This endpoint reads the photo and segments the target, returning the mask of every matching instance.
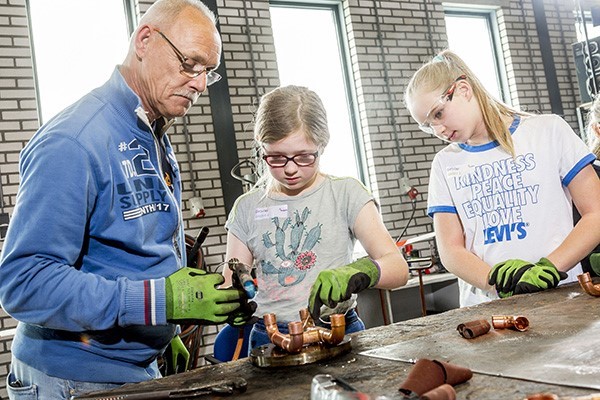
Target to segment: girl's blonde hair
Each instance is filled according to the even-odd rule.
[[[600,95],[597,95],[595,99],[592,104],[588,114],[587,135],[587,143],[591,150],[597,158],[600,158],[600,139],[595,131],[595,127],[600,124]]]
[[[277,142],[292,134],[300,131],[304,133],[307,139],[317,145],[320,154],[328,144],[330,136],[325,108],[319,96],[313,91],[305,87],[290,85],[277,88],[262,96],[259,107],[255,115],[254,136],[260,155],[263,145]],[[275,188],[269,173],[265,173],[268,169],[260,158],[259,169],[261,177],[255,186],[266,185],[269,191]]]
[[[480,81],[462,59],[456,54],[449,50],[444,50],[414,73],[407,86],[404,96],[404,102],[408,107],[411,103],[411,99],[423,93],[435,91],[441,91],[451,86],[459,76],[464,75],[471,86],[475,97],[481,109],[486,129],[491,139],[497,141],[503,149],[514,157],[515,153],[513,141],[509,130],[502,118],[503,116],[530,115],[515,109],[495,98],[485,89]]]

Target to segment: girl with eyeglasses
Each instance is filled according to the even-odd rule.
[[[325,109],[318,95],[305,87],[286,86],[275,89],[263,96],[255,117],[254,137],[266,169],[254,189],[238,198],[225,225],[228,230],[226,259],[236,258],[256,269],[258,291],[255,300],[258,305],[256,315],[260,317],[267,313],[275,313],[280,333],[288,334],[288,322],[300,320],[299,311],[308,308],[316,324],[326,327],[331,314],[345,314],[346,333],[354,332],[366,328],[356,313],[356,293],[370,287],[395,288],[405,284],[408,278],[407,264],[384,225],[372,194],[356,179],[347,177],[333,177],[320,171],[319,160],[328,143],[330,137]],[[250,337],[250,349],[270,342],[263,321],[254,324]],[[369,256],[355,261],[352,256],[356,239],[360,241]],[[231,271],[225,270],[226,281],[231,281]]]
[[[467,65],[453,52],[446,49],[415,72],[405,90],[405,102],[412,116],[424,132],[435,135],[450,144],[435,155],[432,165],[428,193],[428,214],[432,217],[442,263],[450,271],[459,277],[460,306],[467,306],[502,297],[554,288],[562,280],[570,283],[582,272],[579,261],[600,242],[600,183],[591,165],[596,158],[562,118],[556,115],[535,115],[518,110],[492,97]],[[573,202],[583,216],[573,228]]]

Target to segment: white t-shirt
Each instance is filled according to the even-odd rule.
[[[595,157],[565,121],[556,115],[535,115],[521,118],[517,117],[510,128],[515,148],[515,158],[508,154],[495,142],[474,146],[463,144],[451,144],[437,154],[434,158],[429,185],[428,212],[430,216],[438,212],[446,212],[458,214],[464,230],[466,248],[491,266],[508,259],[521,259],[533,262],[545,257],[560,245],[573,228],[572,205],[571,196],[567,187],[574,177],[586,166],[594,161]],[[485,292],[459,279],[460,306],[477,304],[497,298],[496,293]],[[569,273],[569,277],[560,283],[572,282],[582,271],[578,263]]]

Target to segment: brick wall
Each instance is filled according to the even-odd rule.
[[[370,182],[381,203],[383,218],[392,235],[399,234],[411,212],[410,202],[399,190],[399,178],[405,174],[420,192],[415,220],[408,229],[407,237],[432,231],[431,221],[425,214],[429,168],[435,152],[444,147],[441,142],[420,132],[402,105],[403,89],[412,73],[433,53],[447,46],[442,4],[439,0],[382,1],[364,0],[346,0],[342,2],[355,82]],[[267,0],[218,0],[219,18],[229,85],[238,156],[241,160],[250,156],[252,144],[252,118],[259,96],[279,84]],[[0,179],[6,212],[12,213],[19,181],[17,160],[19,152],[38,127],[32,63],[27,23],[25,0],[0,0]],[[210,226],[211,232],[204,246],[209,266],[223,261],[226,241],[224,226],[226,216],[208,95],[202,96],[186,119],[191,140],[188,154],[181,120],[177,123],[171,137],[177,151],[184,180],[186,229],[193,236],[201,226]],[[547,112],[551,109],[531,0],[476,0],[476,4],[497,6],[502,45],[513,103],[531,111]],[[570,46],[576,39],[571,3],[558,0],[543,0],[565,119],[577,130],[576,106],[580,104],[575,67]],[[10,337],[0,337],[0,397],[5,396],[5,376],[8,370]],[[187,199],[201,194],[207,215],[200,219],[190,218]],[[0,313],[0,330],[14,328],[14,320]],[[139,0],[134,8],[142,14],[153,1]],[[206,335],[207,353],[214,338],[213,328]],[[192,178],[197,191],[192,191]]]

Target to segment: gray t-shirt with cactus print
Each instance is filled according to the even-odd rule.
[[[352,262],[355,240],[353,227],[360,210],[370,201],[374,201],[373,196],[364,185],[354,178],[326,176],[325,180],[311,191],[292,197],[280,194],[266,195],[263,189],[253,189],[237,199],[225,227],[248,247],[254,257],[258,286],[258,293],[254,300],[259,304],[255,315],[261,317],[267,313],[275,313],[278,322],[299,321],[299,310],[307,307],[310,290],[320,271],[345,265]],[[337,306],[335,310],[323,310],[321,315],[326,316],[333,313],[343,313],[356,306],[356,294],[352,299]]]

